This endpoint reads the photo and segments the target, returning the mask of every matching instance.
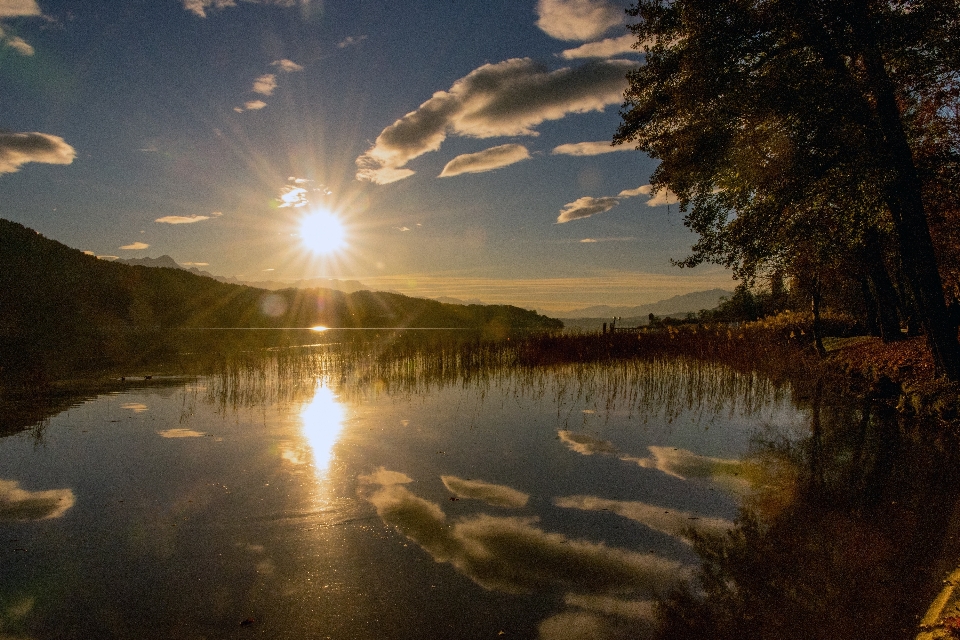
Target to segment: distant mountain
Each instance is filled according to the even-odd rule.
[[[487,304],[478,299],[463,300],[457,298],[442,296],[443,297],[432,298],[432,299],[442,303],[448,304],[467,305],[483,305]]]
[[[185,269],[175,261],[170,255],[163,255],[158,258],[132,258],[128,259],[118,258],[113,262],[135,266],[140,266],[156,268],[166,268]]]
[[[335,328],[426,328],[437,327],[494,329],[525,328],[535,329],[562,328],[562,322],[514,306],[454,305],[392,293],[363,291],[348,293],[325,288],[269,290],[222,282],[177,268],[154,268],[101,260],[47,238],[17,223],[0,219],[0,368],[22,365],[38,353],[49,354],[68,350],[92,361],[135,348],[137,330],[213,327],[240,328],[309,327],[319,325]],[[152,260],[167,264],[168,256]]]
[[[721,298],[733,296],[733,292],[717,288],[706,291],[697,292],[675,296],[668,299],[649,304],[629,307],[625,306],[616,306],[600,305],[564,312],[552,312],[551,316],[563,319],[574,318],[598,318],[607,319],[615,317],[632,318],[647,316],[651,313],[660,316],[697,312],[703,309],[712,309],[718,306]]]

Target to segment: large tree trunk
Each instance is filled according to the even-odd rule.
[[[898,297],[883,260],[883,254],[878,232],[874,229],[870,229],[866,234],[865,249],[863,259],[867,267],[869,280],[873,286],[873,295],[876,306],[876,320],[881,338],[885,342],[900,340],[903,336],[900,326]]]
[[[945,375],[955,381],[960,380],[960,345],[957,338],[957,327],[952,321],[944,299],[942,282],[938,269],[921,193],[921,184],[900,115],[892,82],[887,72],[868,17],[864,9],[860,6],[855,21],[862,49],[863,61],[874,102],[875,115],[882,135],[881,152],[891,175],[885,186],[885,197],[894,221],[901,259],[938,373]]]

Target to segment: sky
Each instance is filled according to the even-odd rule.
[[[696,239],[685,227],[671,193],[651,193],[648,180],[657,162],[628,146],[612,146],[628,72],[643,61],[626,26],[628,2],[611,0],[88,0],[0,0],[0,217],[26,225],[45,236],[107,259],[170,256],[180,264],[252,282],[326,277],[359,281],[368,286],[424,297],[446,296],[555,312],[598,304],[637,305],[716,287],[733,289],[729,273],[715,265],[681,270],[670,261],[685,258]],[[300,223],[316,212],[329,212],[342,225],[343,241],[336,250],[307,236],[327,231]]]

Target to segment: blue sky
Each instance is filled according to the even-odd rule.
[[[413,295],[473,298],[550,311],[594,304],[639,304],[717,286],[733,288],[728,274],[717,268],[677,269],[668,260],[683,257],[694,240],[668,196],[643,190],[656,163],[633,149],[611,151],[608,143],[617,128],[625,73],[643,60],[630,46],[623,3],[614,0],[404,1],[84,0],[0,0],[0,216],[26,225],[68,245],[104,256],[137,257],[167,255],[211,272],[252,281],[335,276]],[[317,255],[303,247],[299,221],[316,208],[332,211],[346,226],[347,244],[335,254]]]

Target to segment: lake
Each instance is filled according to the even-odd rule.
[[[80,638],[637,638],[668,632],[675,637],[835,637],[906,637],[936,586],[934,575],[948,567],[955,483],[927,448],[917,449],[880,410],[800,396],[788,386],[718,366],[676,359],[483,371],[472,375],[425,376],[423,361],[396,365],[388,375],[333,365],[292,367],[273,361],[197,377],[153,376],[56,410],[31,427],[0,439],[0,639]],[[715,582],[696,580],[701,568],[712,568]]]

